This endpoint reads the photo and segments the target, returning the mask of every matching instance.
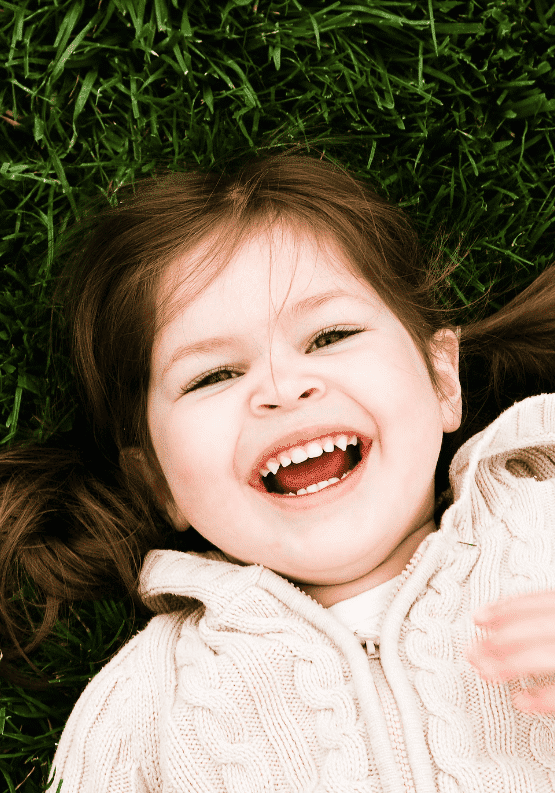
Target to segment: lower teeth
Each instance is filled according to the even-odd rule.
[[[325,488],[326,487],[340,481],[340,478],[335,477],[328,480],[311,485],[307,488],[303,488],[295,493],[291,492],[286,495],[290,496],[300,496],[309,493],[314,493]],[[341,479],[346,477],[350,471],[348,471],[342,475]]]

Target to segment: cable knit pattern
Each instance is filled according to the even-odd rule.
[[[477,547],[466,545],[452,537],[452,545],[445,557],[441,568],[430,580],[428,588],[410,609],[403,639],[407,662],[414,670],[413,683],[427,711],[427,740],[437,768],[438,791],[473,791],[487,793],[502,790],[537,792],[552,789],[555,766],[554,718],[525,715],[512,708],[510,689],[521,686],[522,681],[502,686],[483,683],[463,657],[464,646],[479,635],[469,615],[484,602],[555,587],[554,533],[555,467],[552,450],[543,448],[502,454],[477,464],[476,489],[471,495],[472,507],[480,516],[482,525]],[[450,516],[446,516],[441,531],[448,535]],[[538,766],[533,770],[529,761],[533,756]]]
[[[261,722],[268,741],[286,778],[289,790],[307,790],[360,791],[372,789],[365,782],[368,778],[368,758],[364,727],[358,714],[351,686],[347,684],[340,657],[331,645],[325,646],[312,625],[288,622],[283,608],[264,592],[245,590],[231,607],[216,617],[208,611],[198,625],[198,633],[192,636],[188,633],[180,638],[175,659],[180,669],[178,697],[203,714],[195,716],[194,725],[197,736],[211,758],[222,767],[222,778],[227,790],[272,790],[269,766],[260,760],[261,746],[248,738],[253,730],[256,735],[258,724],[250,732],[245,715],[250,713],[254,722]],[[219,667],[227,668],[230,663],[229,675],[241,670],[240,679],[233,680],[234,704],[223,694]],[[243,775],[230,776],[223,768],[224,763],[242,764]],[[293,716],[291,705],[292,691],[304,707]],[[319,745],[320,762],[318,770],[310,743]],[[275,668],[280,668],[287,679],[275,678]],[[307,741],[306,731],[315,733],[312,741]],[[242,602],[250,614],[246,622]]]
[[[463,656],[466,646],[482,635],[471,619],[472,612],[487,601],[555,587],[555,395],[541,395],[513,406],[457,452],[449,473],[455,501],[444,514],[440,529],[426,538],[399,579],[382,624],[379,658],[367,658],[358,640],[324,608],[280,576],[261,567],[232,565],[218,551],[202,555],[153,550],[146,556],[141,576],[141,596],[158,615],[89,683],[70,716],[53,762],[57,769],[53,790],[63,776],[63,793],[401,793],[555,793],[555,715],[525,714],[513,709],[511,694],[539,680],[513,680],[501,685],[484,683]]]
[[[233,793],[248,790],[265,793],[274,789],[268,764],[247,726],[241,706],[226,690],[219,671],[215,654],[207,649],[200,636],[184,630],[176,650],[176,660],[179,670],[178,698],[192,709],[191,720],[200,743],[210,758],[219,767],[225,789]]]

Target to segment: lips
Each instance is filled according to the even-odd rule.
[[[336,424],[326,426],[316,425],[299,430],[277,440],[265,449],[257,458],[251,470],[248,484],[257,490],[268,494],[261,480],[259,472],[265,461],[271,457],[275,457],[281,453],[296,446],[303,446],[313,440],[317,440],[326,436],[344,434],[348,436],[356,435],[360,441],[362,456],[368,450],[371,444],[371,439],[355,427]]]
[[[282,494],[291,492],[295,493],[312,485],[333,479],[339,479],[346,473],[354,468],[361,458],[358,446],[349,445],[345,451],[337,447],[330,453],[323,452],[320,457],[310,458],[297,464],[293,463],[283,469],[282,465],[275,474],[271,473],[262,479],[265,487],[270,492]]]
[[[256,487],[259,497],[274,509],[278,509],[292,516],[315,510],[325,510],[336,502],[343,502],[343,499],[348,499],[357,488],[365,474],[373,445],[371,440],[362,439],[361,461],[339,481],[315,492],[311,492],[298,496],[282,495],[275,493],[268,493],[261,481],[259,487]]]

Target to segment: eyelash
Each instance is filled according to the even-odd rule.
[[[346,328],[339,326],[335,326],[321,331],[310,341],[309,346],[313,345],[321,338],[338,333],[344,334],[343,338],[358,334],[365,330],[365,328]],[[198,379],[182,389],[182,395],[199,388],[204,382],[220,372],[229,371],[233,370],[228,366],[222,365],[203,375]]]

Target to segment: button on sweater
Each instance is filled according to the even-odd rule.
[[[379,657],[369,657],[356,636],[327,610],[282,577],[263,567],[233,565],[216,552],[199,554],[154,550],[146,556],[141,575],[141,597],[156,615],[89,683],[68,720],[54,759],[54,791],[63,778],[62,793],[324,793],[456,793],[544,793],[555,790],[555,716],[523,713],[512,707],[511,692],[535,682],[515,679],[504,684],[484,683],[464,656],[464,649],[483,632],[472,622],[471,613],[487,602],[555,587],[555,395],[540,395],[514,405],[461,448],[451,464],[450,479],[455,501],[397,580],[380,629]]]

